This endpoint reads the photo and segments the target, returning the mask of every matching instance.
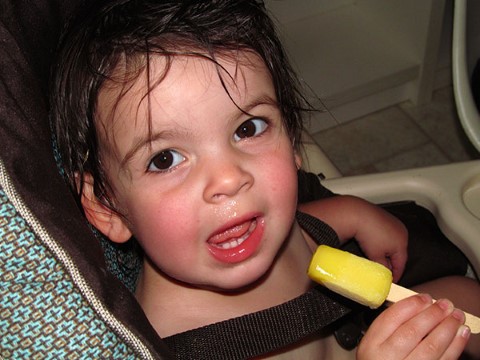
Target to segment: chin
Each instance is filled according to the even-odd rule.
[[[232,294],[237,293],[243,293],[256,288],[256,287],[262,285],[266,281],[271,270],[271,266],[256,266],[255,270],[250,267],[248,269],[244,267],[235,269],[232,273],[226,272],[222,275],[222,280],[214,284],[207,285],[211,290],[230,293]]]

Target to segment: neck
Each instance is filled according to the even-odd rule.
[[[142,273],[136,293],[137,298],[153,326],[162,337],[166,337],[181,332],[268,308],[285,302],[299,296],[309,289],[311,283],[305,273],[311,258],[311,251],[296,221],[290,235],[273,264],[269,272],[256,283],[242,290],[233,292],[224,292],[194,287],[174,280],[161,273],[150,261],[145,260]]]

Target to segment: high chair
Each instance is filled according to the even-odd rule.
[[[469,259],[477,275],[480,274],[480,160],[385,173],[343,177],[311,137],[307,134],[305,142],[305,169],[314,173],[321,174],[325,177],[323,185],[335,193],[356,195],[376,203],[383,203],[407,200],[415,201],[419,205],[428,209],[436,218],[439,226],[444,233]],[[459,115],[472,142],[480,149],[480,142],[474,143],[480,139],[480,116],[474,104],[468,80],[465,57],[466,0],[456,0],[455,7],[453,56],[454,82],[454,89]]]

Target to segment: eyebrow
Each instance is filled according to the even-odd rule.
[[[240,111],[244,114],[253,115],[248,113],[250,111],[258,106],[264,105],[275,106],[273,107],[278,107],[278,102],[275,100],[270,96],[265,94],[259,97],[257,97],[252,101],[248,103],[244,106],[239,106],[239,105],[235,103],[235,104]]]
[[[177,129],[173,130],[164,130],[154,133],[147,134],[147,136],[139,137],[135,144],[131,147],[123,158],[120,164],[120,168],[124,168],[129,161],[142,149],[148,146],[154,142],[161,139],[167,139],[175,137],[179,135],[177,134],[186,133],[181,136],[186,136],[187,132],[188,131],[184,131]]]

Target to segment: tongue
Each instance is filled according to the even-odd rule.
[[[214,244],[219,244],[223,242],[230,241],[233,239],[239,238],[245,234],[249,229],[250,227],[251,221],[246,221],[245,223],[235,226],[211,237],[208,242]]]

